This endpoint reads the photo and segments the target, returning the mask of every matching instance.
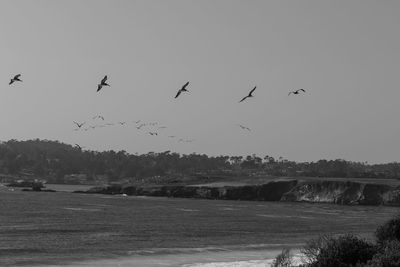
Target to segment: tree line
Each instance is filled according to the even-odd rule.
[[[145,179],[151,177],[196,175],[255,176],[269,175],[278,176],[309,177],[400,178],[400,163],[396,162],[381,164],[369,164],[365,162],[353,162],[340,159],[334,160],[321,160],[314,162],[300,162],[290,161],[281,157],[277,158],[268,155],[261,157],[256,155],[240,156],[210,156],[194,153],[186,155],[168,151],[158,153],[152,152],[145,154],[130,154],[125,151],[106,151],[100,152],[86,150],[56,141],[34,139],[25,141],[10,140],[0,143],[0,173],[10,175],[28,175],[57,180],[62,180],[65,175],[78,174],[84,174],[88,180],[94,180],[99,176],[105,176],[110,181],[117,181],[121,179],[132,177]]]

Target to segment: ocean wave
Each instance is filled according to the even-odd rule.
[[[181,266],[184,267],[271,267],[273,263],[274,259],[265,259],[261,260],[254,260],[240,261],[220,262],[198,263],[185,264]],[[292,258],[292,265],[290,266],[298,266],[302,264],[303,264],[303,255],[299,254],[295,254]]]
[[[315,217],[307,216],[298,216],[284,215],[280,215],[264,214],[257,214],[255,215],[260,217],[275,218],[288,218],[305,219],[315,219]]]
[[[78,208],[68,207],[64,207],[63,209],[75,211],[92,211],[90,212],[96,211],[100,211],[101,209],[85,208]]]
[[[267,267],[272,265],[273,260],[251,260],[249,261],[243,261],[225,262],[221,262],[203,263],[185,264],[181,266],[183,267]]]
[[[213,246],[193,248],[156,248],[136,250],[129,251],[127,255],[152,255],[173,254],[188,254],[208,252],[225,252],[236,251],[259,250],[279,250],[283,247],[300,247],[304,245],[304,243],[293,243],[291,244],[276,243],[272,244],[254,244],[242,245],[220,246]]]
[[[178,208],[176,209],[181,211],[188,212],[197,212],[200,210],[194,209],[188,209],[182,208]]]
[[[226,207],[224,208],[220,208],[220,210],[229,211],[240,210],[236,208],[232,208]]]

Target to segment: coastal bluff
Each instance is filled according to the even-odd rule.
[[[345,205],[379,205],[400,206],[400,186],[394,186],[385,184],[327,180],[319,181],[304,181],[294,180],[273,181],[264,184],[227,186],[219,185],[175,185],[153,186],[141,186],[114,184],[103,186],[93,187],[86,191],[75,191],[75,193],[102,194],[123,194],[131,196],[145,196],[162,197],[185,198],[232,200],[265,201],[306,202],[313,203],[329,203]]]

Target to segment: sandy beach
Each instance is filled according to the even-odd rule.
[[[266,251],[262,250],[249,250],[247,251],[232,251],[214,252],[186,253],[162,255],[138,255],[127,257],[111,259],[77,262],[61,266],[76,267],[112,267],[116,266],[121,267],[203,267],[267,267],[271,265],[274,259],[282,250],[270,250]],[[293,256],[294,264],[299,265],[301,262],[301,258],[299,250],[292,250],[291,252]],[[51,265],[55,267],[60,265]]]

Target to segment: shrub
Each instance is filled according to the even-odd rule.
[[[312,262],[306,265],[312,267],[348,267],[355,266],[359,263],[363,264],[372,259],[373,256],[376,252],[376,247],[370,243],[351,234],[347,234],[342,236],[334,237],[327,236],[320,239],[313,243],[314,247],[307,249],[311,252],[311,256],[314,257]]]
[[[379,244],[381,244],[387,241],[396,240],[400,241],[400,215],[395,218],[390,220],[383,225],[377,228],[375,235]]]
[[[276,257],[272,264],[272,267],[291,267],[292,265],[292,258],[290,254],[290,250],[288,249],[283,249],[281,253]]]
[[[303,259],[304,260],[306,264],[310,264],[316,261],[322,247],[323,248],[327,246],[328,241],[332,239],[334,237],[330,235],[322,235],[318,237],[318,238],[307,241],[305,246],[301,249],[301,253],[305,256]]]
[[[370,261],[365,265],[362,267],[396,267],[400,266],[400,241],[396,240],[394,241],[390,241],[385,243],[378,253],[376,253]]]

